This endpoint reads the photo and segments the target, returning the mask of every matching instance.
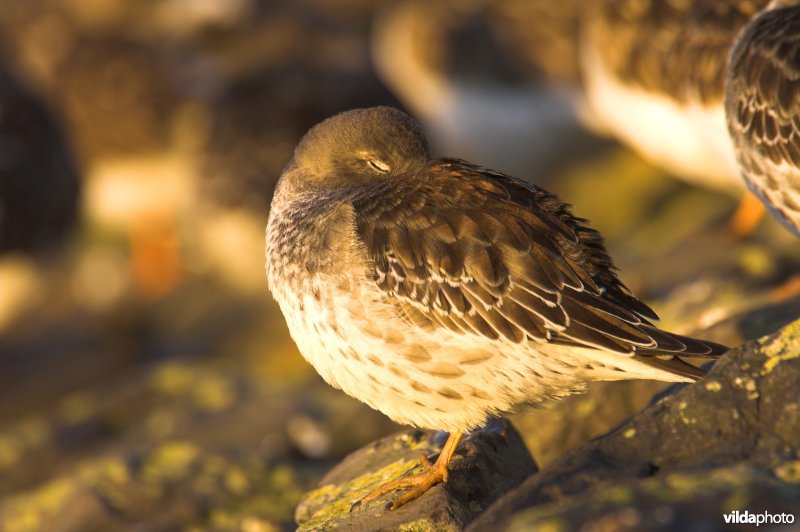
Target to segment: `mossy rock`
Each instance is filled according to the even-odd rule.
[[[370,504],[350,511],[353,504],[382,484],[418,469],[421,453],[431,457],[438,452],[444,440],[435,433],[410,430],[382,439],[351,454],[319,482],[317,489],[305,495],[297,509],[295,516],[301,530],[459,530],[504,493],[520,484],[524,479],[536,471],[536,466],[519,435],[507,420],[497,420],[482,430],[466,436],[460,445],[450,465],[448,483],[434,487],[418,499],[394,511],[385,510],[386,503],[399,494],[389,494]]]

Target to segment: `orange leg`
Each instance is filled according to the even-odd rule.
[[[420,473],[402,477],[384,484],[353,505],[351,511],[361,505],[365,505],[386,494],[399,489],[408,489],[408,491],[389,504],[386,508],[393,510],[420,496],[436,485],[442,482],[447,482],[448,476],[447,467],[462,437],[462,433],[458,432],[450,434],[440,454],[435,463],[431,464],[426,456],[422,454],[420,461],[424,470]]]
[[[139,296],[146,300],[154,300],[163,296],[172,290],[179,281],[181,273],[181,259],[175,225],[175,221],[168,215],[155,214],[148,216],[144,216],[130,227],[130,242],[132,270],[135,287]]]
[[[730,221],[731,232],[738,238],[745,238],[753,233],[764,216],[765,208],[762,202],[753,193],[748,191],[742,197]]]
[[[795,274],[779,286],[771,290],[770,294],[773,301],[783,301],[791,298],[800,295],[800,274]]]

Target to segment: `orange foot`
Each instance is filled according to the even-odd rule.
[[[753,193],[748,191],[742,196],[738,205],[729,223],[731,232],[738,238],[742,239],[747,237],[754,233],[758,225],[764,216],[765,210],[764,204]]]
[[[463,434],[461,433],[451,433],[448,438],[436,462],[432,464],[425,455],[421,455],[420,462],[424,470],[420,473],[400,478],[384,484],[351,506],[351,511],[361,506],[365,505],[386,494],[399,489],[408,489],[408,491],[398,498],[387,505],[386,509],[393,510],[417,498],[441,482],[447,482],[448,476],[447,467]]]

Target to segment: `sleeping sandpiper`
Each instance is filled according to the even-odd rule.
[[[408,490],[389,505],[394,509],[447,479],[447,466],[464,432],[481,426],[488,418],[538,406],[583,390],[588,382],[598,380],[649,379],[672,382],[692,382],[703,374],[679,356],[717,357],[726,347],[662,331],[649,322],[658,316],[629,292],[617,275],[600,235],[556,196],[522,180],[457,159],[432,158],[420,124],[394,108],[380,107],[343,112],[313,127],[299,143],[275,190],[266,235],[266,268],[270,288],[281,309],[300,352],[330,384],[405,425],[449,431],[449,437],[435,464],[422,460],[423,472],[392,481],[363,498],[362,505],[399,488]]]

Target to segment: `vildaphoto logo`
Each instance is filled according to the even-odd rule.
[[[790,513],[779,513],[773,514],[769,512],[752,513],[746,510],[742,511],[736,510],[723,515],[726,524],[754,524],[758,526],[762,524],[790,524],[794,523],[795,519],[794,515]]]

